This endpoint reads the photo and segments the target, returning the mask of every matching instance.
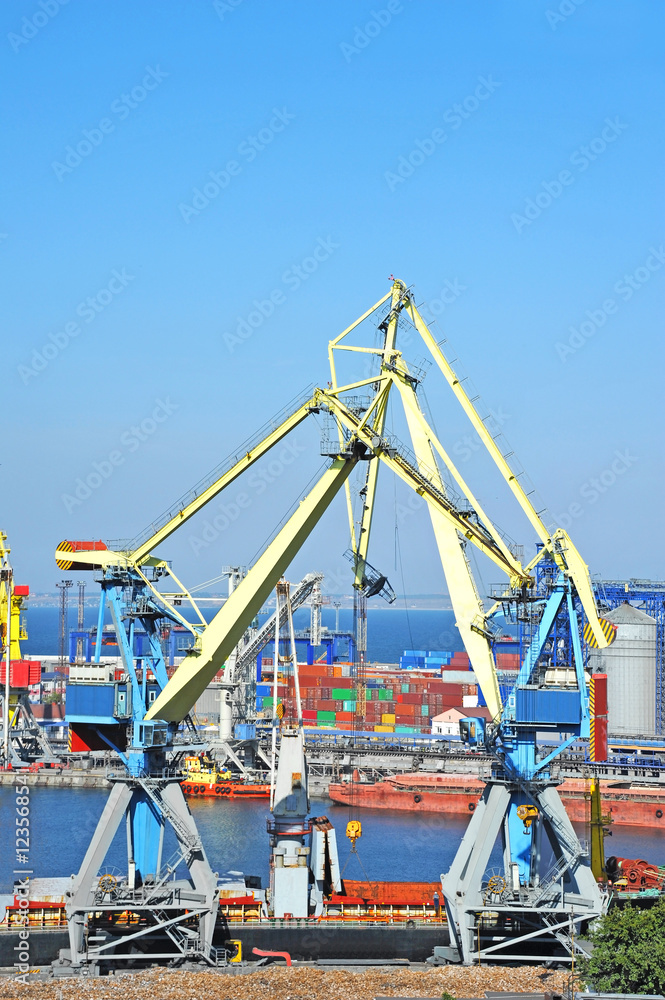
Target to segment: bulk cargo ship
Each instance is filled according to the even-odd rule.
[[[356,807],[469,816],[475,809],[485,786],[484,782],[472,775],[447,775],[401,774],[374,783],[354,781],[330,784],[328,794],[332,802]],[[600,781],[603,809],[612,824],[655,828],[661,825],[665,830],[665,788],[617,781]],[[570,820],[581,823],[589,821],[589,783],[580,779],[566,779],[557,788]]]

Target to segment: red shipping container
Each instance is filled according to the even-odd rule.
[[[317,712],[314,710],[303,709],[302,714],[303,720],[316,721],[317,719]]]
[[[301,686],[314,687],[319,687],[321,683],[321,676],[317,674],[306,672],[299,671],[299,681]]]
[[[405,703],[407,704],[402,704],[396,709],[395,714],[399,716],[413,716],[415,712],[416,705]]]
[[[336,722],[353,722],[354,718],[354,713],[350,712],[340,711],[336,713]]]

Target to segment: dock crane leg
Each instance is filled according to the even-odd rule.
[[[563,930],[571,918],[577,928],[602,913],[601,893],[588,864],[588,859],[577,837],[553,782],[527,789],[519,784],[501,780],[494,780],[488,783],[474,812],[450,869],[441,879],[450,935],[450,946],[434,949],[435,960],[468,964],[480,961],[545,961],[554,958],[553,948],[559,949],[558,961],[571,961],[574,945]],[[512,881],[509,866],[503,877],[487,878],[487,870],[497,837],[501,834],[504,854],[515,856],[516,843],[510,843],[514,827],[511,823],[511,811],[516,800],[531,803],[538,809],[539,817],[534,821],[533,842],[549,841],[554,858],[549,869],[527,886]]]

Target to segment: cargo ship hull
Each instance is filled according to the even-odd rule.
[[[303,921],[301,926],[271,926],[268,922],[249,925],[219,924],[215,931],[214,944],[218,948],[231,941],[241,941],[243,958],[251,962],[258,960],[253,950],[288,952],[292,959],[301,961],[334,960],[373,960],[379,962],[394,959],[403,959],[413,962],[424,962],[433,952],[435,946],[447,945],[449,941],[447,926],[439,924],[411,924],[399,923],[359,924],[350,921],[346,926]],[[70,947],[67,930],[30,931],[31,967],[48,965],[57,959],[60,950]],[[19,942],[18,932],[0,932],[0,965],[12,968]],[[141,960],[140,953],[131,957],[138,965]],[[165,941],[171,948],[173,942]]]
[[[330,783],[328,794],[333,802],[352,806],[400,811],[434,813],[469,816],[474,812],[484,787],[484,782],[470,775],[423,776],[399,775],[393,778],[371,784],[362,782]],[[613,824],[665,828],[665,789],[624,783],[601,781],[601,789],[603,813],[609,815]],[[557,787],[569,818],[575,822],[586,822],[589,818],[589,796],[588,783],[578,779],[568,779]]]

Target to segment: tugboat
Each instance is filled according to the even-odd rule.
[[[265,798],[270,796],[270,784],[254,783],[236,777],[229,769],[224,767],[219,769],[214,761],[205,754],[186,756],[184,763],[184,780],[180,783],[184,794],[190,796],[203,796],[223,798],[229,797],[242,798]]]

